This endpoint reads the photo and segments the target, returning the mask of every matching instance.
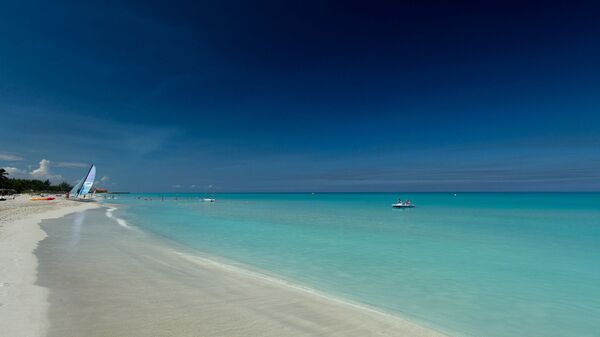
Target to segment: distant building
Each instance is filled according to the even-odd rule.
[[[96,189],[95,187],[95,193],[108,193],[108,190],[105,188],[101,188],[97,187]]]

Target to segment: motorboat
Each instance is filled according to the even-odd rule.
[[[413,208],[416,206],[410,203],[402,202],[398,202],[400,203],[396,203],[392,204],[392,207],[395,208]]]
[[[391,207],[396,208],[414,208],[415,206],[416,205],[401,203],[396,203],[391,205],[393,206]]]
[[[393,208],[412,208],[416,207],[408,200],[407,201],[397,200],[399,201],[393,204],[392,205]]]

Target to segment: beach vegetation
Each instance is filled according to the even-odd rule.
[[[31,192],[47,192],[54,193],[67,192],[73,187],[66,182],[62,182],[54,186],[48,179],[44,181],[35,179],[24,179],[10,178],[8,172],[4,169],[0,167],[0,188],[7,189],[11,189],[17,191],[18,193]]]
[[[0,168],[0,181],[4,181],[8,180],[8,173],[4,168]]]

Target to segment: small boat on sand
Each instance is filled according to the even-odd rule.
[[[79,201],[94,201],[95,193],[90,193],[90,191],[93,187],[96,173],[96,168],[94,164],[92,164],[86,175],[79,181],[67,195],[67,199]]]
[[[46,200],[55,200],[55,197],[33,197],[29,199],[33,201]]]

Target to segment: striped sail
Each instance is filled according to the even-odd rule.
[[[69,196],[73,197],[77,197],[76,196],[78,192],[81,188],[83,184],[84,179],[80,179],[79,181],[72,189],[69,193]]]
[[[80,191],[79,191],[78,195],[85,195],[89,192],[92,187],[94,183],[96,172],[96,170],[95,165],[92,165],[88,173],[83,181],[83,184]]]

